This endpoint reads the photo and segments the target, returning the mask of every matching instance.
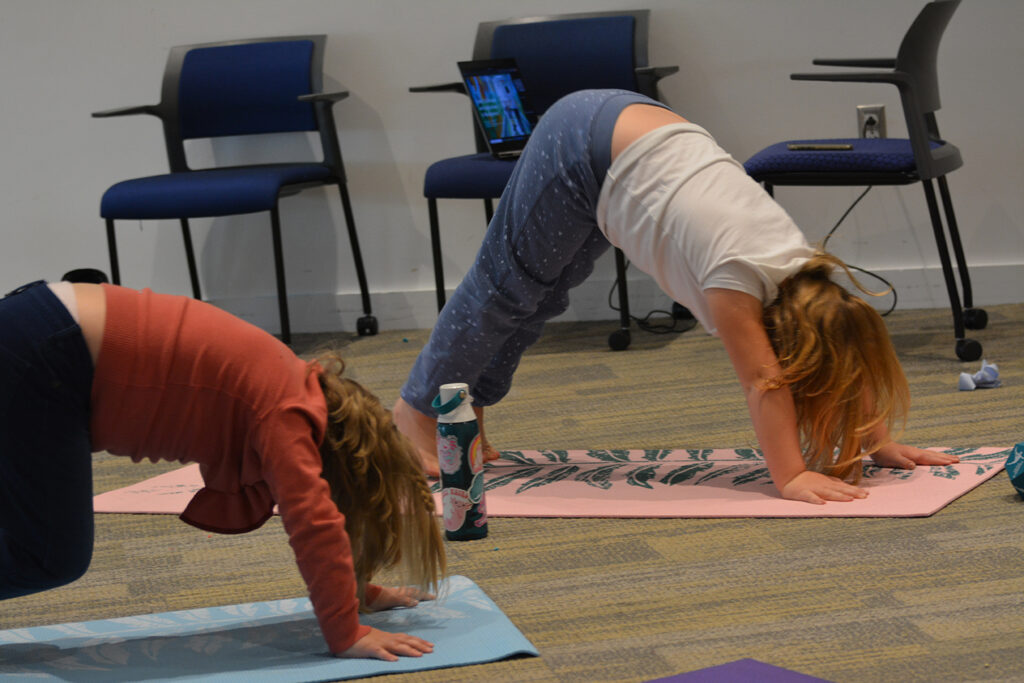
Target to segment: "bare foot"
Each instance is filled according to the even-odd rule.
[[[413,442],[427,476],[436,478],[440,476],[436,446],[436,438],[437,420],[420,412],[399,397],[392,410],[394,422],[399,431]],[[483,407],[473,406],[480,430],[484,461],[492,461],[500,458],[500,453],[491,445],[484,434]]]
[[[437,478],[440,474],[436,449],[436,419],[420,412],[399,397],[392,409],[393,418],[397,429],[411,441],[416,448],[422,465],[427,476]]]
[[[476,415],[481,437],[481,445],[483,449],[484,461],[492,461],[500,458],[500,452],[493,448],[486,437],[484,429],[483,412],[483,407],[473,406],[473,410]]]

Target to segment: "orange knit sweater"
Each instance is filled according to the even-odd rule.
[[[271,335],[210,305],[191,299],[105,285],[107,312],[102,346],[93,378],[91,427],[93,449],[141,459],[199,463],[205,485],[192,499],[180,518],[198,528],[221,533],[240,533],[258,528],[271,516],[276,502],[329,650],[340,654],[370,630],[360,624],[351,549],[343,518],[330,497],[329,486],[323,478],[319,447],[325,431],[328,410],[314,370]]]

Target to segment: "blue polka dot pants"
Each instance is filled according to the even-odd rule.
[[[442,383],[465,382],[470,386],[475,406],[493,405],[506,395],[523,352],[540,337],[544,323],[568,309],[569,290],[583,282],[592,272],[595,260],[611,246],[596,224],[596,208],[601,185],[610,163],[612,131],[621,110],[632,103],[659,104],[643,95],[621,90],[578,91],[559,100],[542,116],[505,189],[473,266],[442,310],[428,342],[420,354],[401,393],[405,401],[424,414],[435,415],[430,404]]]

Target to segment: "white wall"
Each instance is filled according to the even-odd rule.
[[[892,56],[905,29],[922,4],[922,0],[645,0],[525,0],[521,2],[417,0],[5,0],[0,7],[0,207],[0,291],[37,278],[56,279],[75,266],[109,267],[98,199],[112,182],[166,170],[159,124],[153,117],[92,119],[91,111],[156,101],[167,49],[172,45],[256,36],[327,32],[327,88],[346,87],[353,95],[335,108],[376,312],[385,327],[429,327],[435,318],[426,203],[421,194],[423,171],[435,159],[472,151],[471,123],[464,99],[453,94],[410,94],[407,87],[455,79],[455,61],[469,57],[477,22],[509,16],[636,7],[652,8],[651,62],[680,65],[680,72],[662,82],[663,100],[708,129],[740,160],[771,142],[789,137],[853,135],[856,104],[886,103],[890,136],[903,131],[895,89],[890,86],[815,84],[789,81],[788,73],[807,69],[817,56]],[[950,179],[979,304],[1024,301],[1024,178],[1021,135],[1024,4],[1017,0],[964,0],[944,38],[939,58],[944,107],[939,119],[943,133],[961,148],[966,164]],[[315,190],[283,201],[286,259],[295,331],[352,330],[360,304],[337,193]],[[921,187],[875,189],[854,212],[829,245],[840,257],[894,277],[904,306],[947,305]],[[207,298],[274,331],[277,324],[267,216],[195,221],[201,272]],[[187,295],[189,287],[176,223],[119,224],[124,284]],[[471,261],[483,229],[483,210],[477,202],[445,201],[441,205],[448,283],[455,283]],[[782,188],[777,196],[813,240],[820,239],[856,195],[857,189]],[[607,256],[592,279],[578,290],[568,317],[613,318],[604,304],[614,268]],[[249,144],[225,141],[195,148],[196,159],[249,160]],[[635,309],[668,304],[644,275],[631,275]],[[309,140],[291,137],[268,140],[266,148],[310,154]]]

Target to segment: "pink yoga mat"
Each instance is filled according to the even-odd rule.
[[[930,515],[1001,471],[1012,448],[938,449],[960,455],[960,464],[938,467],[920,466],[913,470],[882,469],[866,463],[862,485],[870,492],[867,498],[845,503],[835,502],[817,505],[780,499],[758,451],[749,449],[588,450],[504,451],[501,459],[486,466],[486,508],[491,517],[652,517],[675,518],[734,517],[905,517]],[[189,465],[128,487],[95,496],[95,512],[179,514],[201,484],[198,465]]]

